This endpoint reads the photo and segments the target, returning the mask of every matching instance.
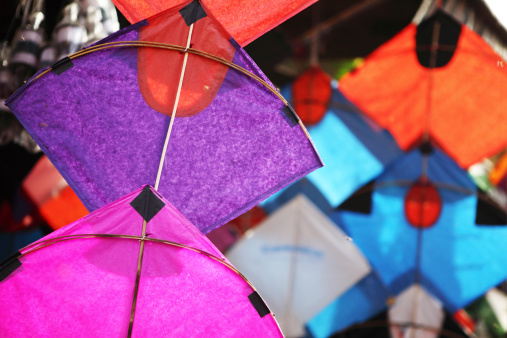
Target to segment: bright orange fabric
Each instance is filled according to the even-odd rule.
[[[497,185],[501,182],[502,178],[506,176],[507,172],[507,151],[498,161],[493,169],[489,174],[489,179],[492,184],[496,186]]]
[[[68,185],[55,197],[50,200],[39,207],[39,211],[42,216],[51,227],[52,229],[56,230],[81,218],[85,216],[89,213],[72,189]]]
[[[340,89],[345,95],[378,123],[389,130],[403,149],[407,149],[420,141],[427,123],[431,141],[439,146],[465,168],[482,159],[498,152],[507,145],[507,124],[503,123],[507,117],[507,69],[500,66],[501,59],[481,37],[463,25],[462,30],[454,56],[446,66],[431,70],[420,65],[417,59],[415,48],[416,25],[409,25],[395,37],[372,53],[366,60],[363,66],[342,79],[340,83]]]
[[[306,8],[318,0],[279,0],[275,1],[257,0],[237,0],[233,1],[215,0],[206,0],[202,2],[214,15],[236,41],[243,47],[260,36]],[[132,23],[140,21],[186,1],[178,0],[113,0],[114,3],[126,18]]]
[[[318,123],[323,117],[327,110],[327,106],[331,96],[332,91],[331,86],[331,77],[321,69],[318,67],[312,67],[295,80],[292,86],[292,99],[295,111],[305,125],[312,125]]]

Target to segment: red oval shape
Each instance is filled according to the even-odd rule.
[[[331,96],[332,91],[330,81],[331,83],[331,77],[318,67],[312,67],[300,76],[292,85],[294,109],[302,121],[306,125],[312,125],[318,123],[323,117],[327,110],[327,106]]]
[[[405,214],[409,223],[418,228],[428,228],[435,224],[440,215],[442,207],[442,201],[439,193],[433,184],[427,181],[419,180],[411,186],[405,198]]]
[[[138,82],[141,94],[148,105],[153,109],[163,114],[171,116],[175,101],[183,63],[184,53],[155,48],[138,47]],[[214,99],[230,67],[215,61],[195,55],[189,53],[176,114],[177,117],[188,117],[196,115],[206,108]],[[181,46],[186,46],[190,28],[186,24],[179,11],[183,5],[158,14],[148,19],[148,25],[140,28],[139,41],[156,42]],[[236,50],[229,40],[230,36],[220,25],[212,15],[208,15],[194,23],[191,41],[191,48],[199,50],[232,62]]]

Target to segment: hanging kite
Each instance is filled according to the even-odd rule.
[[[304,195],[300,194],[273,213],[269,218],[237,242],[227,254],[228,259],[250,279],[259,290],[275,313],[285,335],[292,337],[303,336],[305,323],[317,314],[328,304],[369,273],[370,267],[354,244],[346,240],[346,236]]]
[[[250,209],[271,194],[321,166],[321,162],[304,127],[287,102],[206,8],[196,1],[186,2],[113,34],[98,44],[59,61],[50,69],[43,69],[6,102],[90,211],[94,210],[145,184],[151,184],[205,234]]]
[[[452,315],[448,315],[444,310],[441,302],[426,291],[420,285],[413,285],[401,293],[394,301],[394,304],[388,309],[388,324],[391,337],[410,338],[428,338],[451,337],[468,337],[452,319]],[[446,321],[454,324],[454,330],[443,327]]]
[[[201,2],[204,6],[214,13],[217,19],[237,42],[242,46],[246,45],[268,31],[277,26],[284,21],[295,15],[318,0],[277,0],[276,2],[263,0],[222,1],[206,0]],[[113,0],[116,6],[131,23],[134,23],[162,12],[172,7],[175,7],[186,2],[181,0]]]
[[[507,271],[505,267],[507,228],[507,219],[505,213],[499,209],[479,191],[467,173],[445,155],[426,144],[420,150],[414,150],[391,166],[371,184],[364,187],[340,206],[338,211],[330,216],[354,241],[369,260],[373,268],[378,272],[382,282],[395,296],[412,285],[419,285],[442,302],[446,310],[452,313],[465,306],[491,288],[507,278]]]
[[[340,296],[305,325],[313,337],[349,338],[354,337],[382,337],[391,338],[404,337],[451,338],[468,337],[459,326],[461,325],[473,333],[473,323],[469,317],[460,310],[453,315],[443,310],[441,302],[426,292],[421,286],[413,285],[404,291],[395,298],[380,280],[376,271],[372,272]],[[418,309],[414,312],[413,299],[417,300]]]
[[[89,337],[110,336],[155,337],[169,336],[192,337],[254,336],[259,337],[283,337],[276,322],[262,299],[252,286],[190,222],[166,200],[148,186],[132,193],[51,234],[21,250],[0,265],[0,291],[2,298],[0,305],[0,331],[3,337],[36,336],[82,336],[85,331]],[[137,264],[139,251],[144,249],[142,263]],[[144,222],[147,233],[141,237],[140,227]]]
[[[429,294],[422,288],[417,286],[413,286],[401,294],[394,302],[390,309],[379,314],[371,318],[365,322],[338,333],[332,335],[333,338],[367,338],[371,337],[380,338],[467,338],[469,337],[455,320],[452,315],[443,310],[440,302]],[[413,305],[417,300],[420,311],[414,319],[411,318],[413,309]],[[328,337],[319,335],[315,337]]]
[[[430,141],[451,156],[461,167],[465,168],[486,157],[497,153],[507,146],[507,125],[497,122],[505,120],[506,114],[504,108],[507,104],[507,72],[497,65],[502,60],[481,37],[440,10],[417,26],[411,24],[392,39],[380,47],[367,58],[364,65],[341,80],[340,87],[344,95],[381,126],[388,129],[402,148],[408,150],[424,141]]]
[[[337,87],[337,82],[327,77],[330,94],[329,101],[324,104],[327,108],[326,113],[319,122],[311,126],[308,130],[326,166],[319,170],[305,177],[328,201],[323,203],[314,201],[319,207],[325,204],[329,204],[334,208],[340,204],[361,186],[368,182],[381,173],[387,165],[403,153],[389,133],[367,120],[357,108],[345,98]],[[293,91],[294,86],[287,86],[282,92],[289,102],[296,103]],[[280,202],[271,203],[278,197],[273,195],[262,205],[274,204],[267,208],[273,210],[274,205],[280,205]],[[291,188],[292,194],[284,196],[282,204],[293,197],[298,193],[295,188]],[[311,73],[320,73],[319,77],[323,78],[322,70],[314,68]],[[319,91],[324,88],[320,86]]]

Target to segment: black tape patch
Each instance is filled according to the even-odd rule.
[[[429,68],[437,68],[445,66],[453,57],[461,32],[462,25],[453,18],[442,11],[438,10],[434,15],[420,23],[417,28],[416,39],[416,44],[417,48],[416,52],[419,63],[424,67]],[[436,46],[433,46],[434,34],[439,38],[436,42]]]
[[[69,57],[65,57],[56,62],[52,67],[51,65],[52,71],[58,75],[60,75],[66,71],[74,67],[74,65],[72,61]]]
[[[370,214],[372,209],[372,202],[373,182],[370,182],[361,188],[357,191],[340,205],[337,208],[337,210],[354,212],[364,214]]]
[[[0,282],[4,280],[19,267],[21,266],[21,263],[18,258],[22,255],[21,254],[18,250],[16,253],[9,257],[4,261],[0,264]]]
[[[507,226],[507,215],[504,210],[500,207],[492,200],[482,191],[478,188],[478,195],[477,202],[475,224],[481,226]]]
[[[179,11],[185,22],[187,26],[189,26],[201,19],[207,16],[207,15],[204,9],[198,0],[196,0],[190,3]]]
[[[153,192],[149,186],[146,186],[142,191],[130,204],[143,218],[148,223],[165,205],[163,201],[155,194]]]
[[[420,147],[419,149],[421,154],[426,155],[430,155],[432,154],[434,150],[432,145],[428,142],[424,142]]]
[[[299,120],[299,118],[296,113],[292,106],[289,104],[283,108],[283,112],[288,121],[292,128],[293,127],[298,124]]]
[[[262,298],[260,296],[257,291],[254,291],[253,293],[248,296],[249,300],[256,310],[261,318],[270,313],[269,309]]]

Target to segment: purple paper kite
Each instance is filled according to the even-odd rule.
[[[282,333],[266,305],[246,279],[230,265],[222,254],[179,212],[166,200],[160,197],[149,186],[134,192],[47,236],[24,249],[0,265],[0,293],[2,297],[0,304],[0,331],[2,337],[126,337],[132,317],[132,337],[282,337]],[[145,242],[136,306],[131,310],[139,250],[141,241]],[[143,219],[147,221],[147,236],[141,237]]]
[[[321,161],[304,127],[288,104],[249,57],[202,5],[196,1],[185,3],[120,31],[103,40],[99,44],[56,63],[51,70],[41,71],[8,100],[7,104],[62,174],[89,210],[94,210],[145,184],[156,185],[157,172],[176,99],[180,92],[174,123],[162,169],[158,190],[200,230],[206,233],[243,213],[273,193],[321,166]],[[178,87],[181,78],[183,82],[180,91]]]

